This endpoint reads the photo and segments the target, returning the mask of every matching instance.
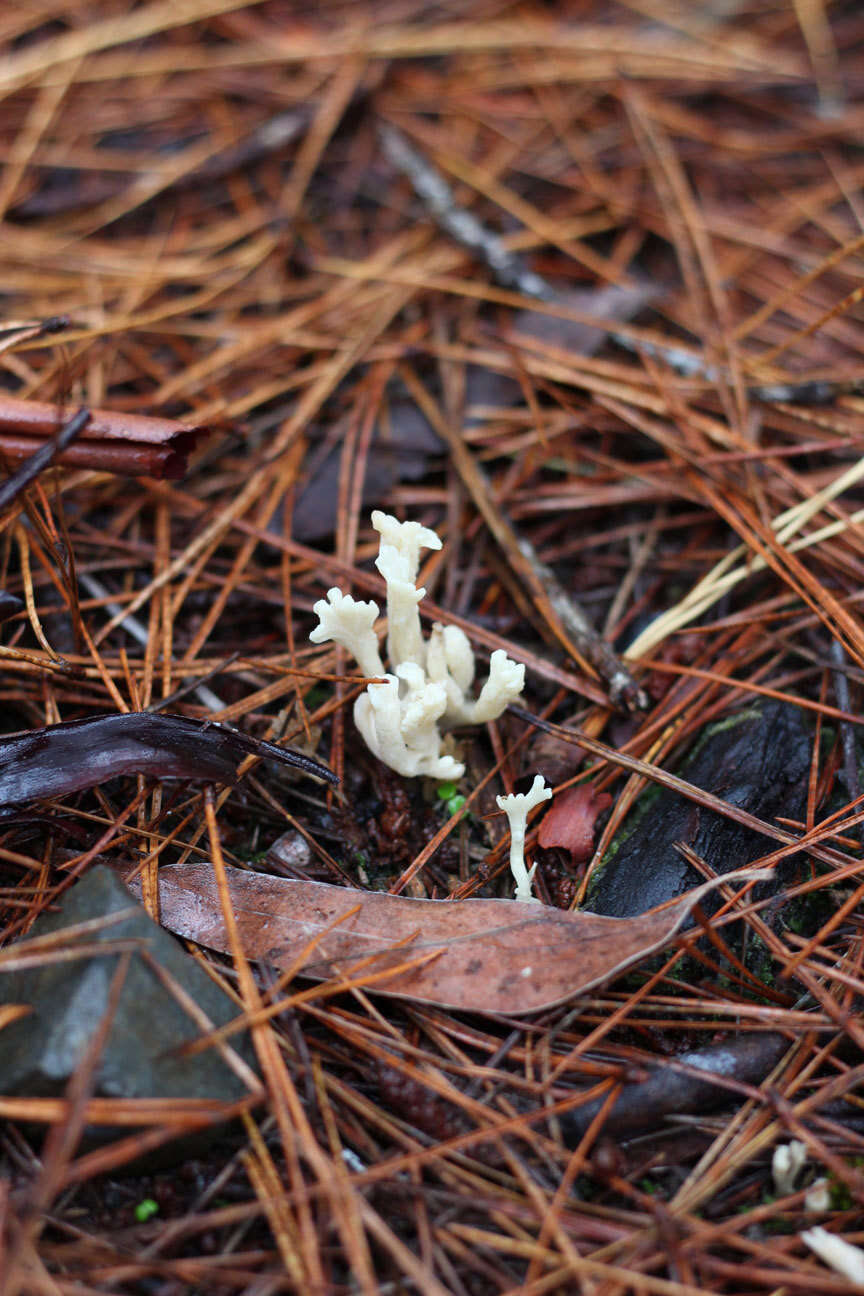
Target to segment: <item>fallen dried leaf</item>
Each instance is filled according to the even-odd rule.
[[[695,888],[674,904],[631,918],[617,919],[503,899],[427,900],[273,876],[229,867],[226,871],[233,910],[246,957],[282,968],[296,964],[302,975],[317,980],[333,978],[376,979],[365,987],[379,993],[474,1012],[511,1015],[536,1012],[559,1005],[611,978],[669,943],[697,903],[717,885],[736,879],[763,880],[771,870],[741,870]],[[217,885],[209,863],[164,866],[159,873],[161,922],[172,932],[222,953],[231,952]]]
[[[63,723],[4,738],[0,743],[0,806],[82,790],[123,774],[147,772],[161,778],[183,778],[228,783],[235,781],[237,763],[245,754],[273,759],[333,782],[338,781],[327,767],[299,752],[262,741],[219,724],[208,724],[183,717],[143,712],[100,716]]]

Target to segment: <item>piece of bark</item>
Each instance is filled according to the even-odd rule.
[[[51,461],[61,465],[134,476],[144,475],[177,481],[185,474],[188,456],[208,429],[174,420],[99,409],[90,411],[86,427],[73,443],[62,448]],[[46,439],[58,437],[68,425],[69,412],[59,405],[18,399],[0,393],[0,461],[14,466],[44,450]]]
[[[89,441],[82,440],[60,452],[52,462],[62,466],[112,473],[124,476],[146,476],[166,480],[180,480],[187,472],[189,451],[194,447],[195,437],[181,432],[168,446],[129,442]],[[18,436],[0,432],[0,452],[10,464],[22,463],[36,453],[47,443],[35,437]]]
[[[155,445],[170,444],[180,434],[195,436],[204,432],[205,428],[170,419],[92,408],[87,429],[87,440],[116,440]],[[45,437],[55,435],[70,417],[70,411],[58,404],[14,398],[0,393],[0,431],[23,436]]]
[[[68,450],[85,428],[90,418],[90,411],[81,407],[59,430],[49,441],[35,442],[35,448],[23,461],[18,469],[9,476],[0,486],[0,510],[7,508],[28,485],[46,468],[57,462],[61,455]],[[0,450],[2,450],[2,439],[0,439]]]

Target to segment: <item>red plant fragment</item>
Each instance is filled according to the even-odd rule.
[[[597,793],[593,786],[581,785],[566,790],[555,797],[551,807],[539,827],[538,842],[542,848],[556,847],[569,851],[573,865],[585,862],[592,854],[594,843],[594,831],[597,818],[611,803],[612,799],[609,793]]]

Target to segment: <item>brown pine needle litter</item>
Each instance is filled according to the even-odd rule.
[[[148,912],[158,916],[160,867],[207,864],[219,893],[231,954],[185,945],[233,999],[237,1017],[209,1042],[226,1052],[249,1024],[248,1095],[227,1109],[206,1100],[116,1098],[99,1090],[98,1055],[111,1026],[111,1006],[64,1094],[0,1095],[0,1290],[5,1296],[302,1294],[677,1296],[861,1291],[801,1240],[812,1227],[864,1244],[864,863],[861,859],[864,649],[864,8],[853,0],[708,3],[364,0],[314,7],[291,0],[58,0],[6,6],[0,16],[0,461],[0,684],[5,734],[141,711],[240,730],[242,755],[218,785],[139,772],[58,780],[10,797],[0,824],[1,975],[85,955],[98,924],[75,929],[78,951],[29,931],[97,863],[134,877]],[[681,787],[691,813],[759,827],[761,857],[781,878],[771,895],[737,879],[662,951],[596,989],[541,1014],[484,1014],[482,965],[473,1012],[381,995],[374,953],[319,984],[296,976],[319,938],[275,967],[249,958],[227,880],[240,869],[422,900],[508,897],[506,829],[494,797],[525,788],[538,768],[554,788],[586,786],[578,852],[527,836],[541,901],[569,910],[591,895],[609,852]],[[467,773],[458,788],[399,777],[369,755],[351,721],[360,680],[340,648],[311,645],[312,606],[332,585],[384,606],[371,507],[436,528],[444,546],[422,563],[423,617],[464,628],[482,662],[497,648],[527,667],[521,706],[457,739]],[[693,789],[685,759],[743,708],[794,714],[808,741],[798,809],[765,816],[729,784]],[[291,746],[339,774],[336,789],[263,759],[264,743]],[[702,882],[718,869],[688,837],[673,858]],[[789,1181],[771,1171],[776,1148],[802,1143],[804,1167]],[[411,937],[389,952],[409,972],[429,959]],[[134,944],[116,940],[115,1007]],[[0,1039],[24,1009],[0,1004]],[[89,1123],[111,1128],[113,1142],[88,1139]],[[201,1152],[171,1153],[195,1131]]]

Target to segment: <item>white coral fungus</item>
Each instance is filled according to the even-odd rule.
[[[864,1285],[864,1251],[821,1227],[814,1227],[801,1233],[801,1238],[828,1266],[854,1283]]]
[[[775,1148],[772,1160],[772,1174],[776,1191],[779,1196],[784,1197],[794,1192],[797,1178],[807,1159],[807,1149],[804,1143],[798,1140],[793,1140],[787,1144],[780,1144]]]
[[[536,774],[531,788],[527,793],[496,797],[500,809],[504,810],[508,818],[511,838],[510,849],[510,867],[516,883],[514,898],[521,901],[536,901],[531,890],[536,863],[528,871],[524,858],[524,849],[528,815],[531,810],[552,796],[552,789],[546,786],[542,774]]]
[[[386,583],[390,674],[384,670],[374,626],[379,610],[374,602],[359,602],[334,587],[313,606],[320,622],[309,638],[317,644],[332,640],[349,650],[365,675],[381,677],[382,683],[371,683],[355,703],[354,719],[369,749],[389,767],[406,776],[426,775],[440,779],[459,779],[465,767],[443,749],[442,731],[461,725],[485,722],[497,718],[524,687],[524,666],[511,661],[501,649],[492,653],[489,676],[475,700],[471,691],[476,666],[468,637],[458,627],[435,624],[428,642],[423,639],[418,606],[426,591],[415,586],[421,548],[441,549],[441,541],[435,532],[414,521],[403,522],[376,509],[372,514],[372,525],[381,537],[376,565]]]
[[[831,1205],[831,1197],[828,1177],[819,1177],[811,1184],[805,1196],[804,1203],[805,1211],[819,1213],[827,1212]]]

